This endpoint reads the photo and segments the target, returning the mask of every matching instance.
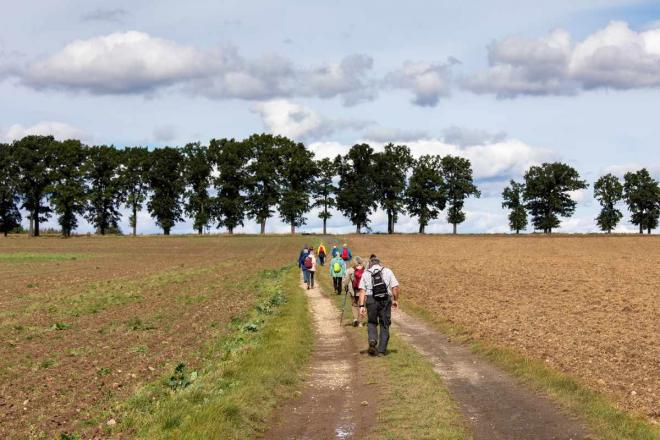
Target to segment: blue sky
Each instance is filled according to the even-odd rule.
[[[0,140],[9,141],[24,134],[52,132],[59,137],[77,136],[90,143],[161,146],[208,140],[213,137],[243,137],[263,131],[285,134],[304,142],[320,157],[341,153],[357,141],[367,141],[378,149],[387,141],[407,143],[415,154],[459,154],[471,159],[484,196],[466,203],[467,221],[458,229],[464,232],[504,232],[508,229],[499,194],[508,179],[519,179],[528,166],[547,160],[562,160],[574,165],[591,184],[603,172],[619,173],[645,166],[660,178],[660,124],[656,123],[660,98],[660,6],[655,2],[603,0],[580,1],[358,2],[264,1],[260,2],[80,1],[65,2],[23,1],[2,5],[3,25],[0,36]],[[593,232],[598,208],[590,189],[573,195],[579,203],[575,216],[563,222],[563,232]],[[331,231],[350,231],[353,227],[338,213],[330,221]],[[146,212],[142,214],[142,233],[158,231]],[[373,230],[385,230],[385,216],[379,212],[372,217]],[[414,232],[416,221],[403,216],[397,229]],[[443,218],[431,224],[428,231],[443,232],[451,230]],[[271,232],[288,230],[276,216],[268,225]],[[306,230],[318,230],[321,221],[311,212]],[[634,231],[626,211],[619,231]],[[175,227],[176,232],[192,231],[188,221]],[[244,231],[256,232],[257,226],[248,221]],[[84,222],[79,231],[91,229]]]

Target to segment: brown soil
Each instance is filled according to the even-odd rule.
[[[194,368],[204,361],[204,342],[225,331],[231,318],[249,308],[255,298],[246,279],[263,269],[280,267],[294,259],[300,247],[300,238],[286,237],[190,237],[106,238],[92,237],[66,240],[53,238],[0,240],[0,252],[71,252],[88,254],[85,258],[69,261],[0,263],[3,276],[0,288],[0,336],[4,342],[0,348],[0,438],[52,437],[61,432],[78,432],[87,437],[104,435],[103,426],[113,415],[113,408],[141,385],[168,373],[176,363],[183,362]],[[55,329],[55,323],[65,324],[65,328]]]
[[[409,301],[420,307],[433,312],[443,319],[468,329],[474,337],[516,350],[524,355],[543,361],[554,368],[578,377],[590,387],[608,394],[621,408],[638,412],[654,420],[660,413],[660,269],[660,236],[553,236],[351,236],[350,241],[355,255],[378,254],[386,265],[394,270],[402,286],[402,308]]]
[[[360,438],[366,434],[375,421],[375,405],[363,405],[360,396],[369,395],[368,385],[362,379],[368,376],[360,371],[358,343],[364,343],[363,338],[358,341],[358,333],[344,326],[340,326],[337,309],[329,298],[323,295],[318,286],[307,291],[316,332],[317,340],[308,376],[299,397],[290,401],[277,411],[276,419],[271,424],[272,428],[265,434],[264,438],[276,440],[283,439],[337,439]]]
[[[447,337],[432,329],[420,321],[398,310],[394,317],[393,329],[400,334],[419,351],[432,361],[435,369],[442,377],[445,385],[460,408],[475,440],[525,440],[529,439],[544,440],[576,440],[589,438],[583,424],[564,414],[546,398],[535,394],[517,382],[514,378],[476,356],[463,346],[449,341]]]

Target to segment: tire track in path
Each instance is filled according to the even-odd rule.
[[[375,421],[375,405],[362,406],[359,397],[365,395],[365,384],[359,380],[358,361],[360,354],[357,344],[356,333],[350,334],[349,328],[339,325],[338,311],[331,299],[324,295],[318,286],[307,291],[304,284],[300,286],[307,294],[316,333],[316,342],[308,375],[299,397],[287,402],[277,411],[276,418],[267,432],[262,437],[266,439],[339,439],[362,438]]]
[[[401,311],[396,311],[393,328],[409,343],[432,362],[437,373],[441,375],[448,390],[459,406],[470,428],[475,440],[528,440],[577,440],[591,438],[583,423],[565,413],[547,398],[532,391],[508,374],[473,353],[466,347],[450,340],[447,336],[431,328],[421,321]]]

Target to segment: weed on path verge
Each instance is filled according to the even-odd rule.
[[[140,438],[158,439],[163,438],[189,439],[210,438],[239,439],[252,437],[265,429],[264,422],[278,400],[290,395],[310,354],[313,338],[305,297],[298,288],[298,270],[286,269],[262,274],[252,281],[259,292],[259,301],[251,311],[231,321],[231,333],[208,343],[205,366],[198,372],[187,371],[185,366],[177,366],[175,373],[145,387],[127,402],[122,411],[118,428],[128,432],[133,432]]]

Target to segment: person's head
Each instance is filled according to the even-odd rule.
[[[380,259],[374,255],[370,258],[370,263],[369,261],[370,267],[377,265],[381,265]]]
[[[337,245],[333,245],[333,249],[336,249],[337,247]]]
[[[362,258],[358,256],[357,255],[354,259],[353,266],[355,267],[359,266],[362,266],[363,264]]]
[[[343,247],[347,247],[347,244],[345,243],[344,242]]]
[[[307,244],[305,244],[303,249],[305,249],[305,250],[309,248]]]
[[[375,254],[371,254],[370,256],[370,260],[374,258],[378,258],[377,257]]]

